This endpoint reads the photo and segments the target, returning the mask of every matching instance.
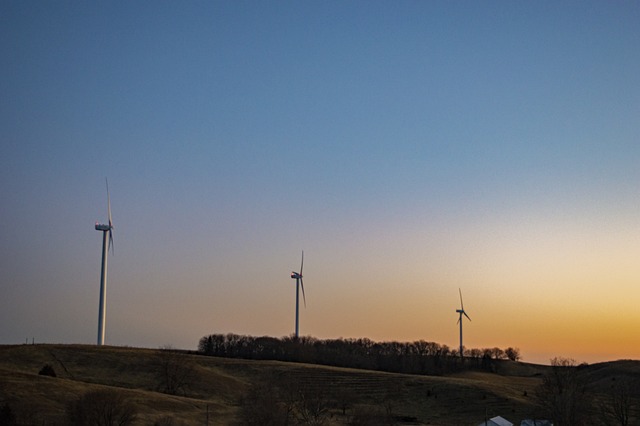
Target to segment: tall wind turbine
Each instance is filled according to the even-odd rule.
[[[462,315],[466,316],[469,321],[472,321],[465,311],[463,306],[463,302],[460,287],[459,289],[460,299],[461,305],[460,309],[457,309],[456,312],[459,313],[459,317],[458,322],[460,330],[460,355],[462,358],[464,354],[463,351],[463,332]]]
[[[107,269],[108,251],[110,247],[113,253],[113,239],[112,232],[113,226],[111,214],[110,198],[107,179],[105,179],[107,192],[108,206],[108,224],[100,224],[96,221],[95,229],[103,232],[101,280],[100,287],[100,298],[99,309],[98,328],[97,345],[101,346],[104,344],[106,321],[106,295],[107,273]]]
[[[295,338],[298,339],[299,335],[299,296],[300,288],[302,288],[302,292],[304,304],[306,308],[306,300],[303,283],[303,276],[302,274],[304,258],[304,251],[302,251],[302,259],[301,263],[300,272],[291,272],[291,278],[296,280],[296,306],[295,329]]]

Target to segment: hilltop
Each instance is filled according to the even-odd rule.
[[[327,424],[347,424],[357,418],[365,421],[390,415],[393,420],[400,423],[441,425],[476,424],[484,419],[485,411],[490,416],[501,415],[515,422],[535,415],[535,406],[532,395],[548,367],[506,361],[496,373],[470,371],[448,376],[423,376],[380,372],[297,363],[232,359],[204,356],[193,353],[163,350],[75,345],[18,345],[0,347],[0,405],[8,405],[22,424],[66,424],[66,406],[87,392],[99,389],[115,389],[136,405],[138,413],[136,424],[206,424],[222,424],[247,423],[246,411],[258,413],[261,409],[270,410],[275,397],[298,405],[303,398],[308,415],[316,415]],[[640,362],[631,361],[590,366],[589,374],[604,386],[612,375],[629,374],[636,378],[640,371]],[[168,385],[166,368],[187,369],[177,373],[172,387]],[[56,378],[37,374],[46,365],[53,367]],[[316,413],[312,413],[311,405],[319,407]]]

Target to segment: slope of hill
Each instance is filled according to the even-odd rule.
[[[98,389],[117,389],[136,405],[138,412],[137,424],[152,424],[173,419],[173,424],[217,424],[232,424],[246,421],[247,396],[256,389],[270,397],[277,394],[281,403],[313,403],[323,408],[321,415],[326,424],[347,424],[359,413],[392,414],[396,421],[414,424],[449,425],[476,424],[483,420],[486,412],[489,416],[502,415],[514,422],[535,415],[533,391],[540,382],[540,366],[520,365],[505,366],[502,374],[471,372],[449,377],[417,376],[272,361],[254,361],[211,357],[160,350],[72,345],[22,345],[18,346],[0,346],[0,405],[7,404],[22,422],[28,424],[66,424],[66,406],[88,391]],[[160,392],[167,389],[167,365],[185,373],[181,385],[173,389],[175,396]],[[57,377],[42,376],[37,373],[47,364],[53,367]],[[253,399],[249,411],[258,410],[258,403]]]
[[[640,362],[632,360],[620,360],[608,362],[599,363],[588,365],[582,368],[588,377],[590,382],[595,384],[600,383],[606,386],[607,382],[614,381],[620,378],[624,378],[632,381],[636,383],[640,383]]]
[[[68,403],[75,400],[88,391],[110,387],[125,392],[126,396],[137,405],[139,410],[140,424],[153,424],[153,421],[167,415],[185,420],[189,424],[202,424],[208,410],[223,418],[233,418],[235,402],[246,385],[237,379],[218,372],[214,365],[194,363],[193,370],[197,379],[192,381],[184,395],[168,395],[157,391],[162,384],[158,372],[160,365],[159,350],[69,345],[38,345],[34,346],[0,346],[0,403],[8,403],[15,413],[27,423],[39,423],[41,419],[47,423],[65,424],[65,410]],[[57,378],[37,375],[41,368],[48,364],[54,368]],[[190,358],[201,359],[194,355],[180,355],[180,362],[190,362]]]

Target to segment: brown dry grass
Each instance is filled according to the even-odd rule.
[[[477,424],[484,419],[485,411],[489,416],[502,415],[515,423],[535,414],[533,395],[545,367],[517,363],[501,365],[501,373],[467,372],[447,377],[417,376],[272,361],[256,361],[216,358],[184,353],[179,354],[180,362],[191,366],[196,376],[183,396],[173,396],[158,392],[157,361],[160,350],[76,345],[19,345],[0,347],[0,403],[8,402],[24,423],[39,424],[65,424],[65,409],[68,403],[88,391],[107,386],[123,391],[138,407],[139,417],[137,424],[144,425],[166,416],[179,420],[179,424],[205,425],[208,410],[210,424],[232,424],[238,420],[239,402],[251,384],[265,383],[272,388],[295,386],[311,389],[319,389],[350,400],[346,417],[339,407],[333,407],[330,424],[346,424],[350,414],[358,410],[388,409],[396,415],[420,420],[421,424],[460,425]],[[39,376],[38,372],[46,364],[52,365],[58,378]]]

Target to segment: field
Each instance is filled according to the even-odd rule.
[[[272,361],[256,361],[207,357],[190,353],[161,350],[73,345],[17,345],[0,347],[0,405],[8,404],[20,424],[67,424],[66,406],[88,391],[100,389],[116,389],[137,406],[138,416],[135,424],[145,425],[162,424],[189,425],[246,423],[241,413],[250,401],[257,407],[268,402],[248,399],[248,395],[270,397],[277,394],[286,400],[305,394],[306,403],[312,402],[324,410],[320,419],[326,424],[348,424],[357,416],[368,412],[370,419],[388,413],[396,423],[440,425],[477,425],[487,416],[500,415],[517,424],[523,419],[535,415],[533,393],[547,367],[520,363],[503,362],[497,373],[469,372],[444,377],[407,375]],[[640,374],[639,363],[631,361],[629,365],[617,364],[593,366],[594,380],[606,385],[612,374]],[[167,366],[188,372],[171,395],[166,393],[166,381],[160,370]],[[47,364],[53,367],[57,377],[38,375],[39,371]]]

